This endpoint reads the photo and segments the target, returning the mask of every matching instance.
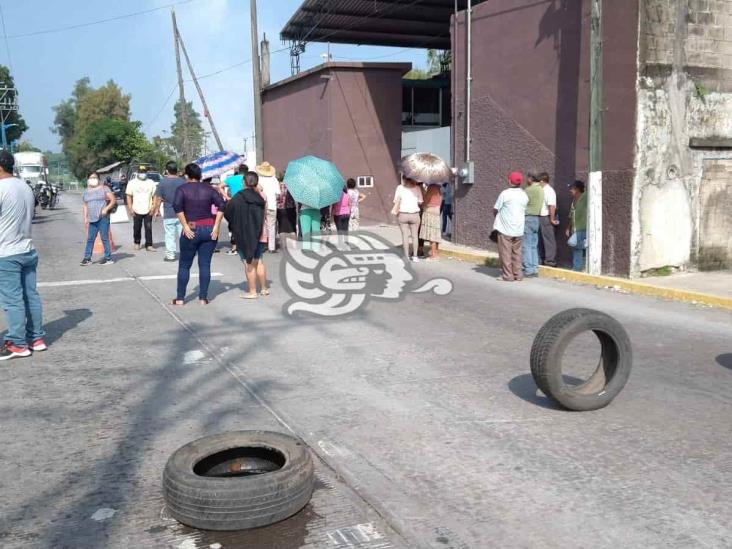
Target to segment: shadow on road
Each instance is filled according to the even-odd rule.
[[[564,410],[561,406],[538,391],[538,389],[531,374],[522,374],[512,379],[508,384],[509,390],[515,395],[528,402],[547,409],[558,410]]]
[[[725,353],[727,354],[722,354],[716,357],[717,363],[723,367],[732,370],[732,353]]]
[[[92,316],[91,310],[84,308],[80,309],[64,310],[64,317],[47,323],[44,326],[46,333],[45,339],[47,344],[52,344],[60,339],[66,332],[74,329],[80,324]]]

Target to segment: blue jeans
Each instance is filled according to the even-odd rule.
[[[574,248],[573,247],[572,268],[575,271],[584,271],[585,265],[585,252],[584,243],[587,237],[587,231],[576,231],[578,247]]]
[[[538,273],[539,263],[539,255],[538,251],[539,237],[540,221],[538,216],[527,216],[525,218],[525,228],[523,240],[523,270],[525,276],[530,276]]]
[[[0,303],[6,314],[7,332],[5,340],[22,347],[26,347],[28,342],[44,337],[45,333],[42,326],[42,307],[40,297],[36,288],[36,272],[38,264],[38,253],[34,250],[26,253],[0,258]]]
[[[173,259],[176,257],[177,249],[177,243],[181,236],[182,228],[180,221],[176,218],[164,219],[163,223],[164,226],[166,257]]]
[[[199,300],[207,299],[210,282],[210,267],[213,254],[217,244],[217,240],[212,240],[212,226],[201,226],[194,230],[195,235],[193,239],[189,239],[182,234],[179,241],[180,251],[177,280],[177,300],[184,300],[186,291],[190,276],[190,271],[194,258],[198,253],[199,283]]]
[[[108,216],[104,216],[94,223],[90,222],[88,226],[88,232],[84,258],[91,259],[92,256],[94,243],[98,233],[102,241],[104,252],[104,256],[107,260],[111,258],[111,249],[109,239],[110,220]]]

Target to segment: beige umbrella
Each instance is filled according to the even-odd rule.
[[[429,185],[434,184],[442,184],[450,181],[452,177],[452,173],[450,168],[445,161],[438,156],[431,153],[414,153],[402,158],[400,164],[400,173],[406,178]]]

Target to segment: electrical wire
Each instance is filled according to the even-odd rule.
[[[43,30],[24,33],[8,36],[6,33],[6,38],[14,39],[37,36],[47,34],[63,32],[107,23],[147,14],[199,1],[201,0],[182,0],[175,2],[149,9],[89,22]]]

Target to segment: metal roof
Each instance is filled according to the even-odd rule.
[[[450,19],[455,9],[455,0],[304,0],[301,6],[292,17],[281,32],[281,39],[299,42],[324,42],[419,48],[450,49]],[[459,10],[465,9],[468,0],[457,0]],[[486,0],[473,0],[474,6]]]

